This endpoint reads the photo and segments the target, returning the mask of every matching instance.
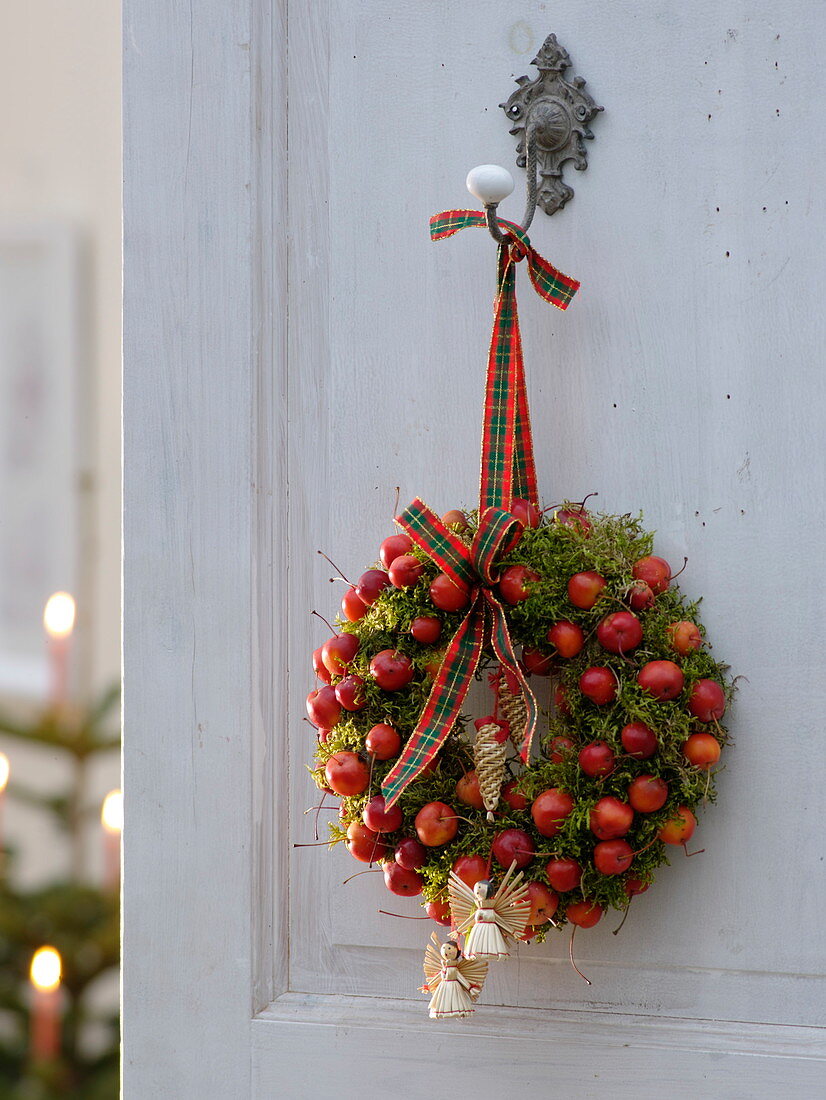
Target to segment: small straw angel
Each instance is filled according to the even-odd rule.
[[[487,974],[488,963],[463,957],[456,940],[450,939],[440,945],[434,932],[426,949],[423,966],[426,982],[421,991],[432,993],[429,1009],[429,1017],[436,1019],[454,1017],[467,1017],[475,1011],[475,1004]]]
[[[516,867],[515,861],[507,871],[497,892],[492,896],[492,884],[486,880],[478,881],[472,890],[451,870],[448,888],[452,921],[458,933],[466,933],[465,954],[468,958],[503,958],[508,956],[508,938],[518,939],[523,936],[531,908],[527,886],[522,880],[521,871],[511,878]]]

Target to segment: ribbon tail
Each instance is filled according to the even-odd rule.
[[[501,604],[491,592],[486,591],[485,595],[491,614],[492,621],[491,630],[491,640],[494,651],[501,664],[515,676],[521,690],[526,706],[527,717],[525,734],[520,754],[522,761],[527,764],[529,760],[538,716],[537,703],[517,660],[508,628],[505,612]]]
[[[482,608],[476,601],[452,638],[416,727],[408,740],[400,757],[385,779],[382,785],[386,808],[391,807],[410,783],[414,781],[436,756],[457,719],[480,660],[484,638],[484,616]]]

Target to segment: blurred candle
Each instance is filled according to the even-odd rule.
[[[61,994],[60,990],[61,974],[61,957],[55,948],[46,945],[36,951],[31,961],[30,978],[33,989],[31,1017],[31,1052],[34,1059],[41,1060],[55,1059],[59,1054],[61,1042]]]
[[[67,592],[55,592],[48,600],[44,608],[43,621],[48,638],[48,649],[51,674],[50,701],[53,706],[62,706],[68,702],[69,677],[69,641],[74,626],[76,609],[74,598]]]
[[[121,791],[117,789],[108,793],[103,800],[101,811],[101,820],[104,832],[104,870],[103,879],[105,888],[114,891],[119,888],[120,876],[120,841],[123,824],[123,800]]]

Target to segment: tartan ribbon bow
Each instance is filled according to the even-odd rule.
[[[501,665],[511,672],[523,693],[528,717],[520,756],[527,763],[537,720],[537,704],[515,655],[504,608],[492,587],[498,579],[498,561],[517,544],[523,526],[509,511],[515,497],[539,503],[515,292],[515,266],[525,257],[532,284],[541,297],[564,310],[581,284],[556,270],[533,249],[525,232],[516,224],[499,219],[507,240],[498,250],[498,284],[486,382],[480,482],[479,526],[469,547],[418,497],[396,520],[409,536],[454,583],[473,589],[470,608],[450,642],[418,722],[403,751],[382,784],[386,808],[392,806],[409,783],[416,779],[435,757],[460,714],[463,703],[476,672],[487,636]],[[440,240],[468,227],[486,227],[486,216],[478,211],[456,210],[433,216],[430,223],[431,239]]]

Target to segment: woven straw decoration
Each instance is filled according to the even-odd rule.
[[[477,732],[473,748],[475,768],[488,821],[494,821],[494,811],[498,805],[504,774],[507,742],[498,740],[502,733],[502,727],[497,723],[490,723],[481,727]]]
[[[504,675],[499,688],[499,706],[505,718],[509,724],[511,741],[517,751],[521,750],[524,739],[527,722],[527,708],[521,692],[513,693],[509,689]]]

